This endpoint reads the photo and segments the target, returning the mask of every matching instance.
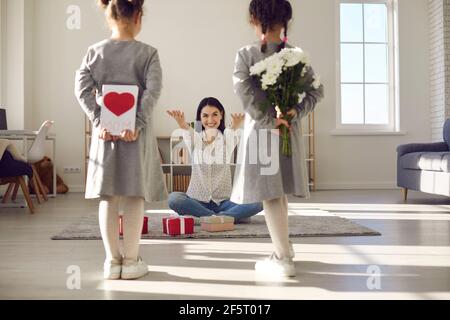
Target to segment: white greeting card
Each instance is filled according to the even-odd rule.
[[[139,91],[138,86],[132,85],[103,85],[102,90],[103,98],[100,122],[101,127],[107,129],[107,131],[113,135],[120,135],[124,129],[134,131],[135,129],[137,103]]]

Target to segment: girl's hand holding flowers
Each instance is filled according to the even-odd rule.
[[[275,126],[277,129],[282,126],[284,126],[290,130],[291,130],[291,128],[289,122],[286,120],[281,118],[277,118],[275,122]]]
[[[283,119],[283,115],[281,113],[281,116],[276,118],[275,121],[275,129],[272,130],[272,133],[278,135],[278,136],[282,135],[280,133],[281,127],[286,127],[289,131],[290,134],[292,128],[291,127],[289,121]]]

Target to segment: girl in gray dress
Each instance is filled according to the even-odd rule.
[[[93,128],[87,176],[86,199],[100,198],[99,211],[100,228],[106,253],[106,259],[104,265],[104,278],[109,279],[136,279],[148,273],[148,267],[139,256],[139,244],[143,222],[144,208],[144,200],[148,202],[166,200],[167,194],[158,155],[156,138],[153,133],[152,122],[152,111],[160,95],[162,84],[162,73],[157,49],[134,39],[141,30],[144,0],[99,0],[99,5],[104,9],[107,20],[112,32],[111,38],[95,44],[89,48],[80,68],[76,73],[75,94],[82,108],[92,123]],[[135,132],[125,131],[119,136],[113,136],[100,125],[100,117],[103,85],[134,85],[139,87]],[[124,211],[123,221],[124,225],[123,256],[119,249],[119,205],[123,205]]]
[[[265,218],[275,249],[270,258],[256,263],[255,267],[256,271],[272,275],[295,276],[295,269],[293,261],[294,253],[289,241],[288,224],[288,208],[287,195],[292,194],[305,198],[309,197],[308,175],[306,166],[304,144],[301,125],[301,119],[314,109],[315,105],[323,96],[323,85],[316,90],[308,92],[302,103],[292,107],[288,114],[293,117],[290,125],[285,119],[279,118],[272,112],[262,112],[260,106],[265,100],[265,94],[257,85],[250,75],[250,70],[252,66],[286,47],[291,48],[287,41],[288,24],[292,17],[292,8],[288,0],[252,0],[249,9],[251,23],[255,28],[257,35],[262,40],[238,50],[233,78],[235,91],[242,101],[246,115],[244,126],[244,131],[238,153],[238,163],[231,200],[236,203],[248,203],[262,201],[265,213]],[[272,130],[282,125],[289,127],[292,152],[292,157],[286,157],[280,152],[269,152],[279,141],[279,137],[274,138]],[[313,78],[314,74],[313,69],[309,68],[306,76]],[[261,155],[269,155],[271,162],[268,166],[267,159],[261,159]],[[280,34],[284,29],[284,40],[280,39]],[[255,155],[259,156],[255,162]]]

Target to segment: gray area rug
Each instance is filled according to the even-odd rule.
[[[369,228],[362,226],[347,219],[336,216],[325,211],[317,210],[299,210],[299,213],[290,211],[289,221],[290,237],[308,237],[331,236],[378,236],[382,234]],[[162,217],[167,217],[170,211],[164,210],[150,210],[145,214],[149,219],[148,228],[150,233],[142,235],[142,239],[212,239],[235,238],[268,238],[269,234],[265,222],[263,214],[252,217],[251,222],[243,224],[236,224],[234,231],[218,232],[213,233],[202,231],[200,226],[197,222],[194,228],[195,234],[172,236],[167,235],[162,232]],[[53,236],[51,240],[101,240],[101,236],[98,224],[98,218],[96,214],[92,214],[82,218],[80,221],[70,226],[57,235]]]

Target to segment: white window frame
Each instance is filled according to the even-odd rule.
[[[389,133],[400,133],[399,116],[399,91],[398,46],[398,4],[397,0],[335,0],[336,16],[336,71],[336,129],[333,133],[338,134],[349,134],[362,135],[374,133],[378,133],[382,134]],[[388,59],[389,107],[389,122],[387,125],[365,124],[342,124],[341,109],[341,39],[340,28],[341,24],[340,13],[340,3],[379,4],[387,4],[388,50]]]

